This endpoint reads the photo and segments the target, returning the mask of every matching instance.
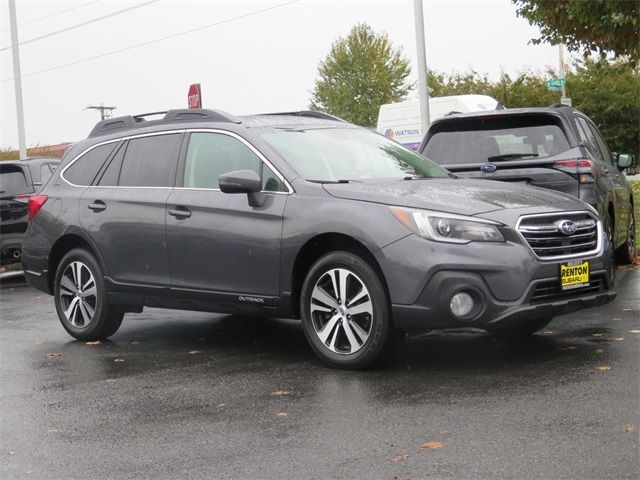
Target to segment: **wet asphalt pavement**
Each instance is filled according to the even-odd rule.
[[[296,322],[149,309],[140,314],[127,314],[121,330],[108,341],[93,346],[72,340],[59,325],[51,298],[12,279],[0,291],[0,475],[1,479],[186,478],[264,479],[311,478],[325,479],[516,478],[637,478],[640,473],[640,425],[640,270],[618,270],[618,298],[613,304],[556,319],[542,333],[525,342],[509,343],[475,331],[437,332],[409,339],[397,356],[385,367],[374,371],[350,372],[327,369],[316,360]],[[442,442],[442,448],[420,448],[427,442]]]

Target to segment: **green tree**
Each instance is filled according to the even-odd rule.
[[[571,50],[587,54],[594,51],[603,54],[611,52],[618,56],[627,57],[634,65],[640,58],[640,0],[511,0],[517,7],[517,15],[526,18],[530,24],[540,27],[541,37],[531,41],[535,44],[546,42],[554,44],[563,43]]]
[[[411,70],[409,62],[402,54],[402,49],[394,49],[386,33],[377,33],[367,24],[362,23],[354,26],[346,38],[340,38],[333,43],[327,57],[320,63],[310,105],[311,109],[325,112],[362,126],[371,127],[376,125],[379,108],[382,104],[402,101],[415,86],[406,82]]]

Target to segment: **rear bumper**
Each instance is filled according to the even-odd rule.
[[[5,265],[20,262],[20,255],[16,256],[16,252],[21,255],[22,246],[24,235],[23,233],[17,233],[13,234],[4,234],[0,236],[0,261],[2,265]]]

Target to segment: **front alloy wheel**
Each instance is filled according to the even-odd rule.
[[[337,251],[325,255],[314,263],[307,274],[301,291],[300,306],[303,330],[312,349],[321,360],[330,366],[347,369],[366,368],[381,359],[402,341],[405,334],[394,329],[391,320],[390,304],[387,292],[380,275],[368,262],[355,253],[346,251]]]
[[[328,349],[337,354],[352,354],[360,350],[369,338],[374,318],[373,307],[368,289],[361,279],[354,273],[344,268],[335,268],[328,271],[318,279],[313,289],[311,297],[310,312],[315,332],[318,338]]]

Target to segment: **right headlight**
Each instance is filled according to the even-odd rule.
[[[442,242],[464,244],[471,242],[504,242],[505,240],[498,228],[499,223],[477,218],[431,211],[398,207],[390,207],[391,213],[404,225],[415,234],[427,239]]]

